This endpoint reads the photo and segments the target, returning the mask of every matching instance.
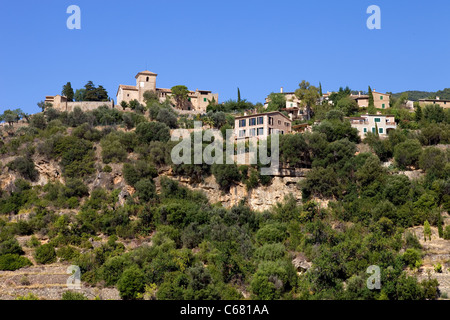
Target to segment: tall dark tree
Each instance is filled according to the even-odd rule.
[[[237,93],[238,95],[237,100],[238,98],[237,102],[240,103],[241,99],[240,89],[238,87],[237,89]]]
[[[375,108],[374,101],[374,99],[371,87],[369,85],[368,90],[369,99],[369,103],[368,107],[371,108]]]
[[[101,85],[100,85],[96,88],[97,96],[97,101],[108,101],[109,99],[108,94],[105,88]]]
[[[74,91],[72,87],[70,82],[67,82],[66,85],[63,86],[62,92],[61,94],[66,97],[68,101],[73,101],[74,97]]]
[[[84,100],[87,101],[97,101],[97,91],[95,86],[92,81],[88,81],[88,82],[85,86]]]

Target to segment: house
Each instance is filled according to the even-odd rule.
[[[312,126],[307,123],[303,123],[303,124],[294,125],[292,126],[292,130],[296,132],[303,133],[308,132],[312,132]]]
[[[378,129],[379,137],[386,137],[390,131],[396,129],[397,125],[395,122],[395,117],[392,115],[362,115],[359,117],[351,117],[345,118],[350,121],[352,127],[357,129],[361,138],[363,138],[369,132],[376,133]]]
[[[278,111],[240,116],[235,118],[235,136],[237,140],[242,140],[252,138],[263,139],[267,139],[268,136],[274,133],[284,134],[292,131],[292,121],[287,117]]]
[[[129,102],[133,100],[137,100],[142,104],[144,104],[144,93],[147,91],[153,91],[157,93],[161,103],[168,99],[174,104],[175,104],[171,89],[161,88],[156,88],[156,80],[157,74],[147,70],[140,72],[135,76],[136,82],[136,86],[128,85],[119,85],[116,96],[118,106],[123,101]],[[186,110],[192,110],[204,112],[211,101],[218,102],[218,93],[213,94],[211,91],[197,89],[196,91],[189,91],[188,96],[188,102],[184,108]]]
[[[388,94],[376,92],[374,89],[372,92],[374,103],[375,108],[380,109],[384,109],[389,108],[390,104],[390,95]],[[361,108],[367,108],[369,105],[369,95],[363,95],[360,93],[357,95],[351,95],[350,98],[354,99],[359,104],[357,105]]]
[[[426,105],[432,104],[436,104],[444,108],[450,108],[450,100],[440,99],[440,97],[436,97],[436,99],[419,99],[419,105],[422,107]]]

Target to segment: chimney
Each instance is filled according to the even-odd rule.
[[[440,97],[436,96],[436,100],[440,100]]]
[[[280,88],[280,93],[283,93],[283,87]]]
[[[358,94],[359,98],[361,96],[361,92],[359,90]]]
[[[247,112],[244,112],[244,116],[247,116]]]

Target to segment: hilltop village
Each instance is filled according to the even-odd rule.
[[[322,92],[322,85],[300,80],[294,91],[286,92],[284,88],[262,94],[263,103],[253,103],[245,99],[237,87],[236,98],[221,102],[217,90],[191,90],[183,85],[158,89],[156,73],[146,70],[135,74],[136,83],[122,78],[113,99],[104,87],[89,81],[83,88],[74,89],[69,81],[37,103],[42,112],[30,115],[20,109],[2,108],[0,119],[0,299],[51,300],[122,299],[126,300],[281,299],[315,300],[319,299],[418,300],[448,299],[450,291],[450,166],[449,162],[450,120],[448,89],[424,96],[380,92],[368,86],[367,92],[343,87],[334,92]],[[170,138],[176,129],[185,129],[193,138],[195,122],[201,122],[203,130],[234,131],[232,145],[250,158],[252,144],[258,145],[276,135],[279,139],[279,168],[271,175],[261,174],[267,166],[255,152],[258,161],[239,163],[175,163],[171,154],[178,142]],[[366,285],[371,265],[381,269],[381,287],[373,290]],[[67,286],[68,268],[80,277],[79,287]],[[210,141],[202,144],[201,151],[207,153]],[[193,147],[187,158],[195,158]]]

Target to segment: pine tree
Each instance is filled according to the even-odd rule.
[[[72,87],[70,82],[67,82],[65,86],[64,84],[62,91],[62,95],[66,97],[68,101],[73,101],[74,97],[74,91]]]
[[[420,122],[422,119],[422,110],[419,104],[418,106],[417,104],[416,109],[415,116],[415,120],[416,122]]]

